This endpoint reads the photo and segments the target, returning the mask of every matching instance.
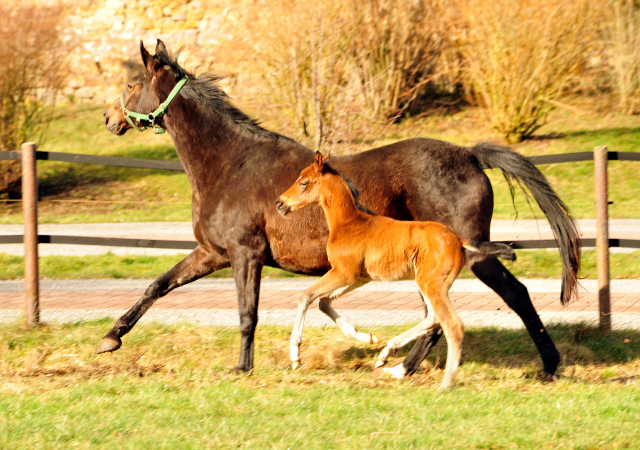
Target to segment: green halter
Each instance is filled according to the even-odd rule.
[[[179,81],[170,93],[165,101],[159,105],[159,106],[154,112],[146,114],[130,111],[126,109],[124,98],[124,91],[120,96],[120,103],[123,114],[128,123],[136,130],[142,132],[147,128],[146,126],[138,127],[131,118],[132,117],[141,120],[148,121],[156,134],[163,134],[166,130],[156,125],[155,121],[158,116],[164,114],[171,102],[186,83],[188,79],[186,76]]]

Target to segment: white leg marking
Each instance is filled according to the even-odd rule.
[[[406,374],[406,370],[403,365],[404,364],[400,364],[390,368],[382,368],[383,372],[392,376],[395,378],[403,378]]]

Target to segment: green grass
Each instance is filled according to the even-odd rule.
[[[48,279],[150,278],[155,278],[179,262],[186,255],[156,256],[141,256],[137,255],[119,256],[111,254],[86,256],[48,256],[40,257],[40,278]],[[505,262],[506,267],[517,277],[534,278],[560,278],[562,268],[558,251],[532,250],[520,251],[517,252],[517,262]],[[611,278],[640,278],[640,250],[627,253],[611,253],[610,258]],[[0,280],[15,280],[24,278],[24,263],[22,257],[0,253]],[[583,254],[580,278],[597,279],[595,250],[584,250]],[[281,278],[298,276],[283,270],[266,267],[263,270],[263,277]],[[217,277],[232,277],[232,269],[223,269],[211,275]],[[475,276],[465,268],[459,278],[471,278]]]
[[[191,191],[185,174],[163,171],[119,168],[40,161],[38,165],[42,197],[39,207],[40,221],[44,223],[154,221],[189,221],[191,217],[190,202]],[[514,149],[527,156],[572,152],[591,151],[597,146],[607,144],[612,151],[640,152],[640,127],[636,118],[606,112],[610,99],[581,97],[567,100],[573,109],[558,109],[550,115],[548,124],[540,130],[536,138],[517,145]],[[69,105],[59,109],[59,116],[53,124],[47,141],[41,146],[41,150],[143,158],[176,160],[177,156],[169,136],[129,132],[123,137],[115,137],[104,128],[101,106]],[[435,113],[425,117],[409,118],[387,128],[378,141],[366,145],[376,146],[416,136],[430,137],[468,146],[484,140],[500,141],[500,137],[488,127],[477,110],[468,108],[460,111]],[[594,218],[593,162],[581,162],[539,166],[577,218]],[[640,210],[640,163],[611,161],[609,171],[611,208],[611,218],[637,218]],[[505,219],[515,216],[507,185],[500,172],[488,172],[495,191],[494,218]],[[519,218],[544,217],[536,206],[531,211],[522,194],[518,193],[515,198]],[[0,214],[0,223],[21,223],[20,203],[7,205]],[[277,121],[265,115],[265,111],[247,111],[265,122],[265,127],[277,129]]]
[[[524,331],[485,329],[471,329],[466,331],[463,361],[454,389],[443,393],[436,390],[441,380],[445,348],[441,342],[417,374],[406,380],[391,380],[372,369],[374,355],[382,348],[346,341],[336,328],[307,328],[302,350],[303,366],[294,372],[288,369],[288,327],[258,327],[256,349],[256,367],[252,375],[235,375],[229,372],[236,359],[239,341],[237,329],[211,327],[139,325],[125,338],[123,348],[114,354],[94,355],[94,348],[113,320],[44,327],[28,331],[15,324],[1,327],[0,337],[0,447],[9,449],[36,448],[168,448],[172,449],[241,448],[296,448],[323,449],[346,448],[548,449],[562,448],[591,449],[638,448],[640,412],[640,332],[620,331],[603,338],[595,329],[582,326],[548,328],[563,356],[559,381],[548,385],[537,377],[538,357],[531,341]],[[383,342],[402,330],[395,326],[374,329]],[[389,363],[398,363],[407,351],[401,349]]]

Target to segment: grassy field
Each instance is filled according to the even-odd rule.
[[[190,221],[190,187],[184,174],[164,171],[119,168],[40,161],[38,165],[41,190],[40,219],[43,223],[144,221]],[[640,124],[637,118],[607,113],[607,98],[568,100],[568,108],[559,108],[551,114],[548,124],[540,130],[538,136],[515,147],[517,151],[527,156],[572,152],[591,151],[598,145],[609,145],[610,150],[640,152]],[[102,117],[102,107],[85,105],[68,105],[59,109],[59,116],[53,124],[47,141],[41,146],[41,150],[144,158],[177,160],[177,156],[168,135],[128,132],[124,137],[116,137],[105,129]],[[470,145],[485,140],[501,141],[485,123],[477,110],[471,108],[458,111],[436,112],[424,117],[408,118],[381,131],[379,140],[353,144],[356,151],[417,136],[441,139],[462,145]],[[540,167],[578,218],[594,217],[593,163],[588,162],[546,165]],[[638,162],[610,162],[610,217],[626,218],[637,217],[640,209],[640,180],[637,176]],[[515,215],[506,183],[499,172],[489,172],[496,195],[495,217],[505,219]],[[0,213],[0,223],[21,223],[20,204],[7,204]],[[530,209],[522,194],[516,196],[517,215],[521,218],[544,217],[537,208]],[[266,127],[278,130],[277,122],[254,112],[256,118],[264,120]]]
[[[108,254],[97,256],[48,256],[40,257],[40,278],[44,279],[155,278],[180,261],[186,255],[156,256],[141,256],[135,255],[121,256]],[[508,269],[517,277],[534,278],[559,278],[561,273],[561,261],[558,253],[554,251],[536,250],[517,251],[517,262],[504,262]],[[630,278],[640,278],[640,250],[627,253],[611,253],[610,258],[611,277],[619,279]],[[0,280],[15,280],[24,278],[24,263],[22,257],[0,253]],[[597,279],[595,250],[584,250],[580,278]],[[266,267],[263,270],[263,277],[277,278],[298,276],[283,270]],[[213,277],[233,277],[232,269],[223,269],[212,274]],[[465,268],[459,278],[471,278],[475,276]]]
[[[373,369],[374,355],[382,348],[346,341],[335,327],[305,329],[301,369],[291,372],[288,360],[288,330],[280,327],[258,327],[255,371],[250,375],[234,375],[229,371],[238,357],[239,338],[237,329],[187,326],[138,325],[126,338],[122,349],[114,354],[94,355],[96,344],[112,323],[111,319],[88,323],[44,326],[31,332],[16,325],[0,327],[0,447],[8,449],[91,448],[164,448],[177,449],[250,448],[369,449],[373,448],[522,449],[603,449],[638,448],[640,412],[640,332],[619,331],[606,338],[587,326],[549,327],[562,355],[559,382],[546,383],[538,377],[539,359],[530,338],[522,331],[471,329],[466,331],[463,360],[455,388],[447,392],[438,392],[446,348],[441,342],[416,375],[403,381],[389,379]],[[382,342],[399,332],[399,328],[386,327],[374,329]],[[408,350],[402,348],[389,362],[398,363]]]

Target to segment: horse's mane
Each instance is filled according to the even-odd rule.
[[[262,137],[275,138],[282,137],[277,133],[267,130],[261,126],[259,122],[250,117],[231,104],[230,98],[216,83],[226,77],[206,72],[198,75],[194,73],[191,73],[178,64],[178,58],[184,47],[178,50],[175,55],[171,54],[164,50],[157,53],[154,58],[163,64],[171,67],[175,74],[177,82],[186,76],[191,80],[182,88],[181,93],[185,98],[196,101],[237,125],[243,130]]]
[[[368,209],[363,206],[359,201],[359,197],[360,193],[357,187],[353,181],[343,175],[328,164],[324,162],[323,169],[330,173],[337,175],[342,178],[345,182],[354,200],[356,207],[361,211],[371,215],[376,215],[375,213]]]

